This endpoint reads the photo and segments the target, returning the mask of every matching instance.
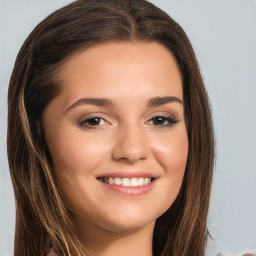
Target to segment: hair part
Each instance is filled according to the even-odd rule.
[[[95,45],[110,42],[157,42],[166,47],[175,57],[183,78],[183,91],[185,107],[185,116],[189,142],[189,149],[186,169],[182,186],[178,196],[173,204],[167,212],[157,219],[154,232],[153,243],[153,256],[198,256],[204,254],[207,231],[206,226],[214,162],[214,141],[211,114],[207,96],[194,51],[183,29],[164,12],[147,1],[139,0],[79,0],[58,10],[49,16],[36,27],[25,41],[17,57],[10,81],[8,95],[8,123],[7,146],[10,171],[15,193],[16,205],[16,220],[14,256],[25,256],[28,252],[32,256],[45,256],[48,245],[52,242],[58,254],[65,256],[70,255],[75,256],[90,255],[77,238],[71,218],[71,214],[61,197],[57,188],[52,171],[51,158],[45,142],[41,121],[41,116],[44,109],[61,91],[61,87],[58,75],[60,69],[67,59],[76,54]]]

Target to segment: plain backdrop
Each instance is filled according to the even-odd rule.
[[[256,252],[256,169],[255,165],[256,153],[256,26],[256,0],[152,0],[152,2],[165,11],[183,27],[191,41],[197,55],[201,68],[205,83],[211,102],[215,128],[217,156],[208,225],[210,231],[215,240],[217,248],[225,255],[240,255],[244,252]],[[7,91],[9,79],[17,53],[22,44],[35,25],[53,11],[72,1],[66,0],[0,0],[0,217],[0,256],[11,256],[13,251],[13,244],[15,209],[12,187],[7,162],[6,145]]]

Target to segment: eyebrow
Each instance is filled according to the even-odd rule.
[[[117,105],[113,100],[105,98],[84,98],[80,99],[74,103],[69,107],[68,107],[67,111],[75,107],[86,104],[94,105],[104,107],[110,107],[112,108],[116,106]],[[155,107],[167,104],[168,103],[174,102],[179,103],[183,105],[183,101],[179,98],[172,96],[167,96],[163,97],[155,97],[150,99],[147,104],[148,107]]]
[[[183,101],[179,98],[172,96],[167,96],[165,97],[157,97],[151,98],[148,102],[147,106],[150,107],[155,107],[163,105],[168,103],[175,102],[179,103],[183,105]]]

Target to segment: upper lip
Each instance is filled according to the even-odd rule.
[[[102,177],[103,178],[111,177],[128,178],[138,177],[151,178],[157,178],[159,177],[151,172],[145,171],[132,170],[128,170],[126,171],[110,172],[102,174],[97,177],[98,178]]]

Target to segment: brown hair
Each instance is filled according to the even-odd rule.
[[[53,13],[39,24],[32,32],[23,45],[18,55],[10,81],[8,96],[8,156],[11,175],[15,193],[16,205],[15,256],[42,256],[46,254],[44,248],[49,247],[49,239],[53,242],[55,248],[60,255],[65,256],[70,255],[74,256],[89,255],[78,239],[71,221],[70,214],[57,189],[51,169],[51,159],[44,139],[41,122],[41,114],[47,105],[61,90],[57,77],[60,68],[67,58],[78,52],[94,45],[111,41],[135,41],[146,42],[155,41],[165,46],[174,54],[182,74],[186,124],[189,140],[189,150],[187,164],[183,183],[178,196],[173,204],[167,212],[157,219],[154,230],[153,245],[153,255],[158,256],[195,256],[204,255],[207,232],[206,226],[214,162],[214,144],[212,123],[208,100],[194,51],[183,29],[164,12],[147,1],[139,0],[79,0]]]

